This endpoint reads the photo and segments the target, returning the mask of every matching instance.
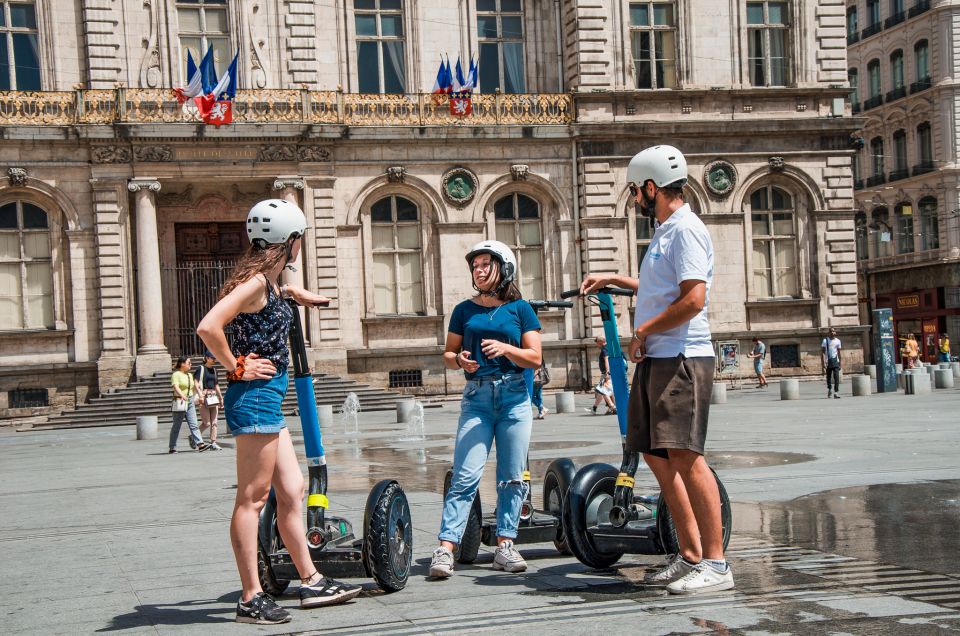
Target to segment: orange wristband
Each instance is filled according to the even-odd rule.
[[[227,374],[228,381],[242,381],[245,370],[244,364],[245,362],[245,355],[241,355],[236,358],[236,367],[234,371]]]

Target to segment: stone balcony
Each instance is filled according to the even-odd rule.
[[[465,117],[451,115],[448,95],[416,94],[353,94],[331,91],[265,89],[238,91],[232,107],[234,124],[302,124],[364,126],[434,126],[569,125],[575,120],[574,97],[570,94],[479,94],[472,97],[472,113]],[[0,126],[59,126],[127,124],[202,123],[192,99],[181,106],[170,89],[117,89],[33,92],[14,91],[0,92]]]

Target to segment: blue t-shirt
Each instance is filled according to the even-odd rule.
[[[489,361],[482,353],[481,340],[493,339],[520,347],[522,334],[541,329],[541,324],[529,303],[522,299],[508,302],[496,307],[484,307],[469,299],[458,304],[452,313],[448,331],[463,337],[462,350],[470,352],[470,358],[478,362],[480,366],[476,372],[464,374],[468,380],[473,378],[524,372],[524,369],[516,365],[506,355]]]

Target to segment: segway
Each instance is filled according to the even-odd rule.
[[[515,544],[523,544],[553,542],[558,551],[564,554],[570,554],[562,522],[563,503],[570,483],[576,472],[576,465],[570,458],[554,459],[546,469],[543,486],[543,510],[534,508],[530,483],[529,458],[527,458],[527,466],[522,474],[527,486],[527,494],[521,508],[517,537],[513,540]],[[475,561],[481,544],[493,547],[497,545],[497,526],[496,511],[483,515],[479,490],[474,498],[463,535],[454,552],[454,558],[460,563],[468,564]],[[543,308],[570,308],[574,303],[567,301],[555,301],[533,300],[528,302],[538,314]],[[524,374],[528,391],[532,398],[534,372],[529,368]],[[453,472],[451,467],[446,473],[443,493],[445,498],[450,488]]]
[[[640,463],[640,453],[626,451],[625,442],[627,430],[628,392],[624,358],[620,343],[612,295],[633,296],[632,290],[606,287],[587,297],[587,301],[599,305],[608,349],[608,362],[613,384],[621,441],[624,446],[620,470],[609,464],[596,463],[585,466],[577,472],[569,487],[563,513],[563,525],[570,550],[581,563],[596,569],[606,568],[614,564],[625,554],[675,554],[680,551],[676,528],[665,499],[656,494],[644,496],[634,492],[635,475]],[[732,518],[729,498],[718,476],[713,472],[720,493],[723,548],[729,543]],[[579,296],[579,289],[561,293],[562,298]]]
[[[292,301],[288,301],[294,311],[290,334],[291,354],[294,370],[295,386],[307,460],[309,485],[307,504],[306,538],[311,557],[318,570],[326,575],[348,578],[373,577],[382,590],[391,592],[403,589],[408,579],[412,563],[412,526],[409,505],[404,491],[396,480],[386,479],[377,483],[369,494],[366,502],[362,537],[356,537],[350,522],[346,518],[327,515],[327,468],[318,420],[316,400],[297,307]],[[276,516],[276,499],[273,489],[260,515],[258,543],[258,573],[262,588],[271,595],[283,594],[292,579],[299,579],[299,574],[278,532]]]

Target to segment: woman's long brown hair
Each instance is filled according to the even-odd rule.
[[[265,273],[272,270],[286,259],[289,247],[285,244],[274,244],[261,248],[251,244],[248,248],[235,267],[230,276],[221,289],[218,296],[218,300],[223,298],[239,285],[245,282],[260,273]]]

